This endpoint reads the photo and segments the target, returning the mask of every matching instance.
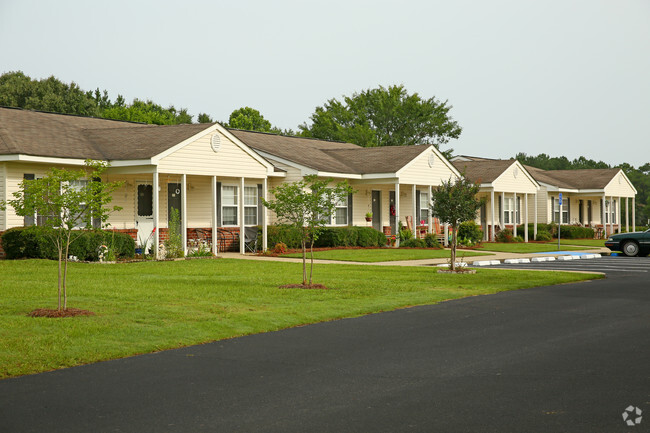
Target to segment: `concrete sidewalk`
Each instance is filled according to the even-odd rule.
[[[458,249],[457,252],[457,262],[463,261],[471,265],[474,261],[493,260],[498,260],[502,261],[506,259],[519,258],[550,257],[557,257],[564,254],[556,252],[534,253],[525,253],[527,254],[484,251],[487,254],[479,256],[463,257],[462,253],[467,250]],[[313,263],[320,264],[338,264],[361,265],[390,266],[429,266],[449,263],[449,259],[445,258],[438,258],[434,259],[408,260],[380,262],[359,262],[315,259]],[[217,254],[220,257],[227,258],[251,260],[276,261],[302,263],[302,259],[298,258],[285,258],[247,254],[243,255],[239,253],[225,252]],[[579,250],[580,253],[589,254],[609,254],[610,250],[603,247],[584,250]],[[470,251],[476,252],[474,249]]]

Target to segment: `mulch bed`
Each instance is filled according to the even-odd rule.
[[[74,308],[69,308],[62,310],[41,308],[33,311],[28,314],[28,316],[33,317],[61,318],[64,317],[89,316],[95,315],[95,313],[87,310],[78,309]]]
[[[457,269],[453,271],[450,269],[441,269],[437,270],[437,274],[438,273],[461,274],[475,274],[477,270],[471,269]]]
[[[299,284],[291,284],[287,285],[283,285],[278,287],[281,289],[289,289],[293,288],[306,289],[327,290],[331,290],[331,289],[321,284],[305,284],[307,285]]]

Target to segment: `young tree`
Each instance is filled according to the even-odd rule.
[[[457,230],[461,222],[465,221],[474,220],[482,202],[475,197],[480,188],[478,184],[473,183],[463,176],[458,181],[443,181],[441,186],[433,190],[431,207],[432,211],[432,215],[438,217],[442,222],[450,224],[452,231],[451,256],[451,270],[455,270],[457,238]]]
[[[313,267],[313,245],[323,227],[328,224],[338,202],[346,200],[353,191],[346,181],[340,182],[331,187],[332,179],[319,179],[314,175],[304,176],[304,180],[290,183],[283,183],[270,191],[276,199],[267,201],[263,199],[263,204],[270,210],[274,211],[279,220],[299,229],[302,235],[301,242],[303,265],[303,285],[312,285]],[[307,284],[306,259],[307,243],[310,247],[310,268],[309,281]]]
[[[433,144],[437,147],[441,144],[446,144],[450,139],[459,137],[462,129],[449,115],[449,111],[452,107],[445,102],[439,102],[435,98],[423,99],[416,93],[409,95],[403,85],[394,85],[387,88],[368,89],[350,96],[344,96],[344,102],[333,99],[326,102],[323,107],[317,107],[315,113],[310,117],[311,125],[303,124],[299,126],[303,136],[354,143],[364,147]]]
[[[86,169],[68,170],[53,168],[42,178],[31,180],[23,180],[20,185],[20,190],[13,193],[14,199],[0,203],[3,208],[8,204],[15,209],[17,216],[38,216],[39,222],[47,228],[46,232],[58,250],[58,311],[67,309],[67,282],[68,254],[70,245],[86,232],[78,228],[93,229],[93,223],[103,226],[111,212],[121,210],[119,206],[107,207],[112,200],[112,192],[121,186],[123,182],[101,182],[100,177],[109,165],[104,162],[86,160]]]

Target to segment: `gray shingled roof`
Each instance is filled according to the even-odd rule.
[[[476,159],[472,161],[454,161],[453,164],[457,170],[472,182],[485,183],[491,183],[495,180],[509,167],[516,161],[512,160],[498,160]]]
[[[590,169],[568,170],[543,170],[536,168],[526,166],[536,180],[562,188],[573,189],[602,189],[607,186],[620,170],[619,168],[605,169]]]
[[[166,126],[152,125],[85,117],[66,115],[0,107],[0,154],[18,154],[47,157],[114,160],[121,160],[150,158],[160,153],[211,126],[213,124],[187,124]]]
[[[428,146],[393,146],[366,148],[350,143],[336,142],[298,137],[292,137],[233,129],[228,129],[231,133],[248,146],[254,149],[319,171],[341,173],[368,174],[373,173],[392,173],[396,172],[428,148]]]

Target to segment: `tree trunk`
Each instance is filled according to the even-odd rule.
[[[314,262],[313,255],[313,249],[314,241],[313,237],[312,237],[310,245],[310,259],[311,257],[310,269],[309,284],[311,285],[313,281],[312,279],[313,275],[313,266]]]
[[[58,248],[58,310],[60,311],[62,308],[62,253],[62,246],[59,245]]]
[[[456,226],[452,225],[452,233],[451,254],[451,270],[454,271],[456,270]]]
[[[66,244],[65,249],[64,263],[63,284],[63,297],[64,301],[63,308],[65,310],[67,310],[67,277],[68,259],[70,240],[70,235],[68,235]]]
[[[303,269],[303,280],[302,285],[306,285],[307,280],[306,267],[306,242],[304,236],[301,242],[302,249]]]

